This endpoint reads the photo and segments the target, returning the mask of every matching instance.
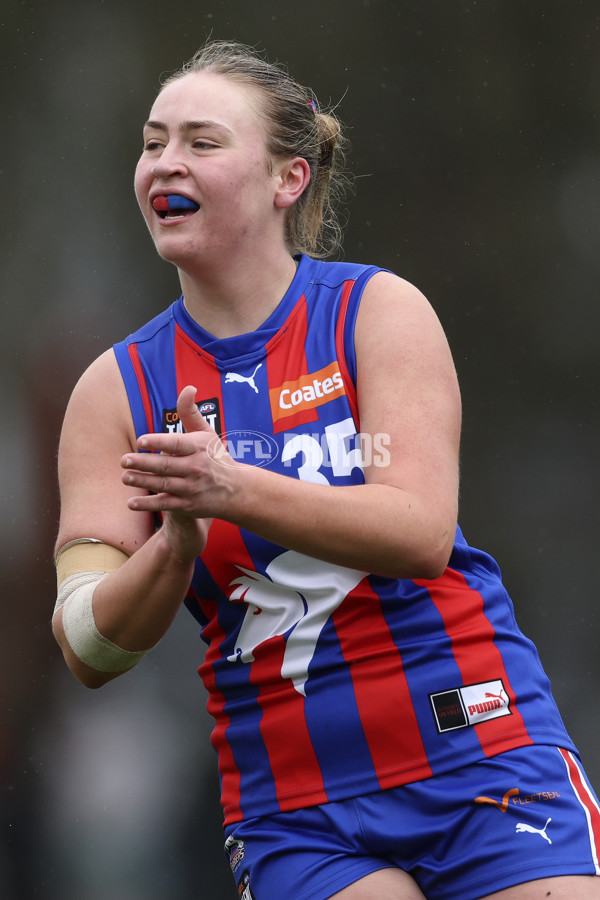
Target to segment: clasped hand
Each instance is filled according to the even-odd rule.
[[[232,469],[240,465],[229,456],[221,439],[200,413],[195,402],[196,388],[187,385],[180,393],[177,404],[177,411],[186,433],[167,434],[159,433],[142,435],[138,441],[139,450],[151,452],[126,453],[121,460],[123,483],[128,486],[148,490],[150,494],[131,497],[128,501],[129,508],[136,511],[167,512],[194,518],[208,518],[220,514],[231,492],[228,482]]]

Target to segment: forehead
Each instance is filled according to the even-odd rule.
[[[176,128],[181,121],[210,121],[222,123],[235,133],[257,133],[260,129],[259,108],[255,89],[225,76],[208,72],[196,72],[187,74],[166,85],[158,95],[152,107],[150,118],[159,120]]]

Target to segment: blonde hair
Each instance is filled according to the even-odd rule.
[[[222,75],[257,90],[258,109],[266,122],[267,148],[272,157],[281,158],[303,157],[310,166],[310,182],[296,203],[286,211],[286,245],[291,253],[306,253],[316,257],[327,257],[340,249],[342,233],[336,208],[345,195],[348,185],[348,178],[344,170],[345,151],[347,146],[341,123],[332,111],[321,111],[312,91],[296,82],[282,65],[267,62],[259,52],[241,43],[225,41],[211,41],[199,49],[189,61],[162,82],[162,87],[189,74],[206,71]]]

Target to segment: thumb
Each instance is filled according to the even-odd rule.
[[[179,417],[186,432],[213,431],[210,425],[201,414],[195,401],[196,387],[189,385],[182,389],[177,402],[177,410]]]

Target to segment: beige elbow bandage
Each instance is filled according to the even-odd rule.
[[[131,651],[123,649],[106,638],[98,631],[93,612],[93,595],[97,584],[111,572],[120,567],[129,558],[122,551],[94,539],[82,539],[69,543],[59,551],[56,561],[58,592],[54,613],[62,608],[62,620],[65,637],[76,656],[89,667],[105,673],[120,673],[132,668],[148,651]]]

